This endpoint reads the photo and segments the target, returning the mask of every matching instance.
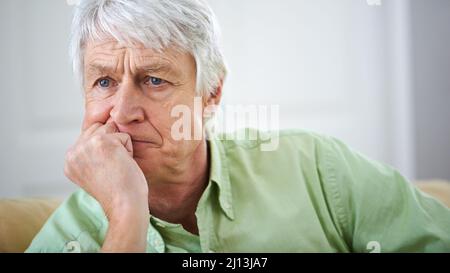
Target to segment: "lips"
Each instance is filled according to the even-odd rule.
[[[145,146],[143,145],[150,147],[159,147],[162,145],[152,141],[150,141],[139,139],[132,137],[131,138],[134,147],[139,146]]]
[[[122,126],[118,123],[117,126],[120,132],[128,134],[131,137],[132,143],[135,149],[147,148],[152,147],[161,147],[163,144],[163,139],[160,133],[156,129],[150,121],[142,123],[133,125],[133,124],[126,126]]]
[[[161,147],[162,145],[162,138],[159,133],[155,130],[147,130],[146,129],[145,134],[138,134],[130,132],[126,132],[130,135],[133,145],[135,146],[139,146],[154,147]]]

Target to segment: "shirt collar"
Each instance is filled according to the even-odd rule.
[[[222,209],[226,216],[232,220],[234,220],[234,214],[233,207],[232,196],[228,166],[224,148],[221,142],[212,138],[212,139],[207,140],[209,148],[210,156],[210,181],[216,184],[219,189],[219,202]]]

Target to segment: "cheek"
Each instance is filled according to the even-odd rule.
[[[92,101],[90,102],[86,102],[85,109],[85,113],[83,123],[83,128],[84,130],[88,128],[95,123],[99,122],[101,123],[105,123],[109,119],[111,110],[112,108],[112,104],[107,101]]]
[[[171,144],[171,145],[175,144],[173,139],[171,135],[172,126],[176,120],[176,118],[171,116],[171,108],[167,108],[163,107],[165,108],[160,108],[159,111],[154,113],[150,119],[161,135],[161,136],[164,140],[165,144]]]
[[[171,132],[172,126],[179,117],[172,116],[172,110],[176,105],[180,104],[180,100],[176,97],[172,97],[170,101],[167,101],[158,105],[155,105],[152,109],[151,113],[149,115],[150,119],[165,140],[171,143],[175,140],[171,137]]]

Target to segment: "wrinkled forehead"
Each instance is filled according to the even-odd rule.
[[[175,47],[171,47],[163,49],[156,49],[147,47],[141,43],[123,43],[113,40],[104,40],[100,41],[90,41],[86,44],[84,52],[84,64],[85,72],[87,73],[99,67],[118,67],[125,62],[124,57],[127,52],[129,60],[136,68],[149,69],[160,69],[168,71],[176,72],[179,70],[183,70],[189,61],[185,58],[189,58],[190,54],[183,52]]]
[[[148,58],[152,57],[156,59],[171,61],[179,59],[182,55],[186,53],[175,47],[171,47],[160,49],[148,47],[139,42],[133,43],[126,43],[120,42],[113,40],[103,40],[101,41],[91,41],[87,42],[85,46],[84,53],[85,65],[91,60],[97,56],[101,56],[113,58],[121,57],[126,51],[131,52],[134,57],[144,57]]]

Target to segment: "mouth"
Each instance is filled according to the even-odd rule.
[[[133,150],[139,152],[151,148],[161,148],[164,142],[162,136],[149,120],[139,125],[139,127],[133,126],[134,127],[121,126],[120,124],[116,124],[117,128],[118,128],[119,132],[127,134],[130,136],[133,148]]]
[[[132,140],[133,148],[133,149],[148,148],[158,148],[162,146],[155,142],[139,139],[137,139],[132,137],[131,140]]]

